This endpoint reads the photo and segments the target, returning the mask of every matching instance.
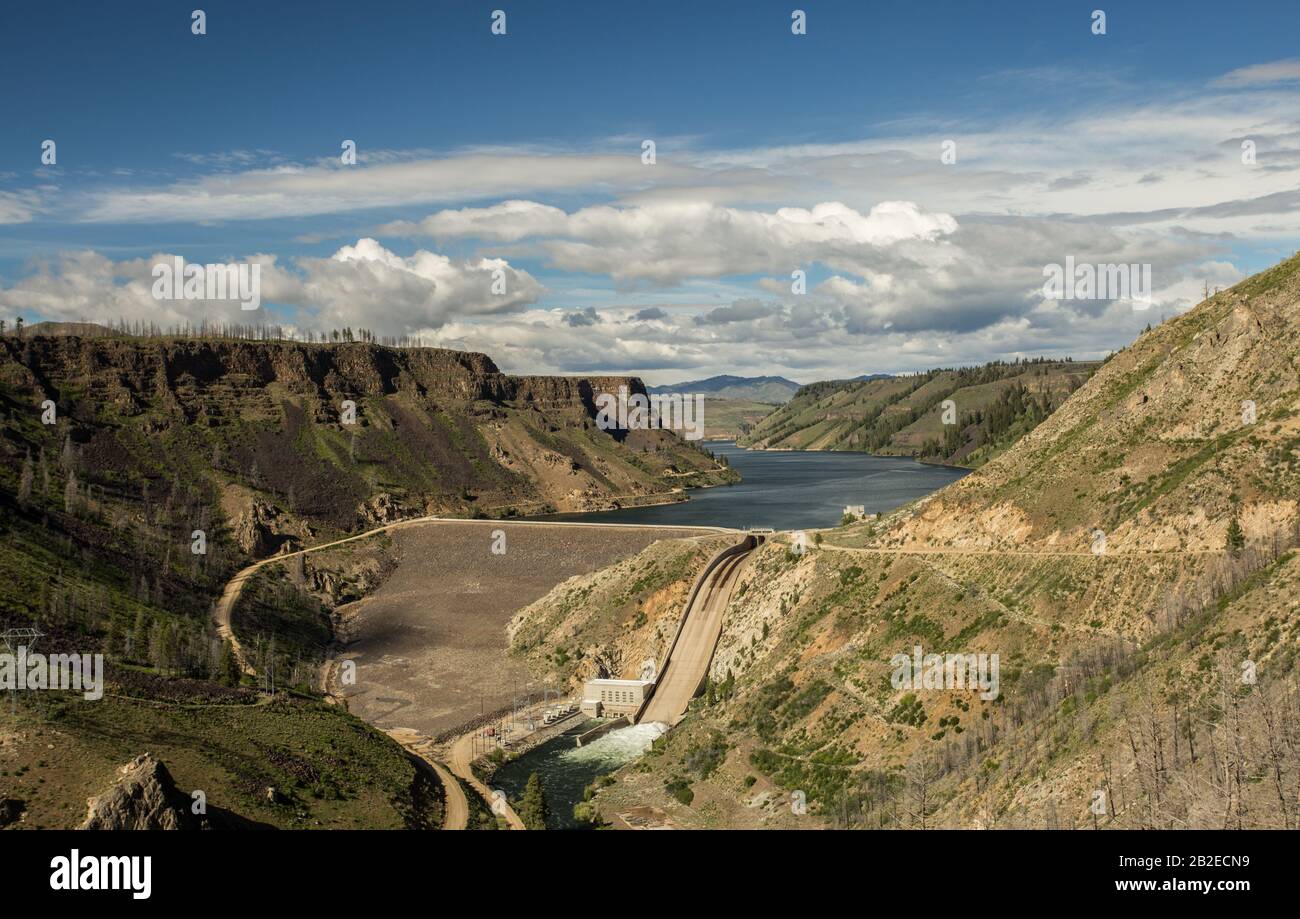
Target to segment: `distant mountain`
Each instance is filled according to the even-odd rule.
[[[648,387],[650,394],[681,393],[703,393],[710,398],[779,404],[786,402],[800,389],[800,384],[778,376],[743,377],[731,375],[718,375],[703,380],[687,381],[662,386]]]

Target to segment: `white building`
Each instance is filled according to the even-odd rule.
[[[654,682],[646,680],[597,679],[586,682],[580,710],[589,717],[600,717],[635,714],[645,701]]]
[[[844,515],[852,517],[856,519],[862,519],[866,517],[865,505],[846,505],[844,509]]]

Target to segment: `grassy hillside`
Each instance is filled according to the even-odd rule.
[[[779,408],[778,404],[735,399],[722,399],[712,398],[705,401],[705,439],[710,440],[738,440],[757,425],[766,417]]]
[[[816,533],[804,556],[775,541],[755,553],[733,595],[707,689],[681,727],[598,791],[592,805],[606,820],[635,819],[682,826],[1016,827],[1295,827],[1300,824],[1300,616],[1297,325],[1300,321],[1300,257],[1238,285],[1144,335],[1106,364],[1041,424],[971,476],[884,519]],[[896,686],[891,658],[921,645],[925,653],[999,655],[1000,691],[992,700],[969,688]],[[600,590],[599,575],[583,590]]]
[[[754,426],[740,441],[744,445],[769,449],[855,450],[887,455],[905,455],[954,464],[978,466],[992,458],[1045,418],[1088,378],[1098,365],[1084,362],[1038,360],[951,370],[935,370],[915,375],[851,381],[829,381],[803,386],[789,402]]]
[[[744,377],[728,375],[721,375],[702,380],[687,381],[663,386],[650,387],[651,393],[664,393],[705,394],[708,398],[776,404],[787,402],[799,388],[798,384],[779,376]]]
[[[273,703],[248,689],[224,689],[192,680],[166,680],[144,672],[118,668],[102,701],[88,702],[68,694],[24,694],[12,705],[7,699],[0,729],[0,799],[7,799],[21,816],[12,826],[23,828],[73,828],[85,817],[87,799],[106,791],[119,767],[145,751],[165,762],[182,792],[203,791],[210,813],[231,812],[257,825],[273,828],[436,828],[442,823],[443,791],[390,738],[337,708],[304,698],[280,696]]]

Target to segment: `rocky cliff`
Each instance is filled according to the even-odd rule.
[[[0,587],[0,609],[21,619],[69,620],[81,627],[112,630],[114,647],[145,661],[155,643],[134,625],[141,608],[199,623],[224,578],[248,560],[410,516],[433,514],[489,517],[602,508],[628,503],[680,500],[683,486],[721,483],[736,478],[710,455],[666,431],[606,432],[596,426],[594,397],[606,389],[645,390],[636,378],[509,376],[484,355],[440,349],[384,347],[367,343],[313,344],[279,341],[25,335],[0,335],[0,506],[5,510],[0,552],[13,576]]]

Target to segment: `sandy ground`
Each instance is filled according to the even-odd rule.
[[[505,629],[513,614],[569,577],[593,571],[636,553],[659,538],[700,536],[700,530],[486,522],[441,522],[401,529],[394,536],[400,564],[374,595],[341,609],[347,645],[337,658],[355,661],[356,683],[334,688],[347,702],[350,710],[383,730],[408,729],[430,738],[511,703],[515,696],[545,688],[531,681],[523,664],[507,659]],[[499,528],[506,533],[506,554],[492,554],[492,533]]]

